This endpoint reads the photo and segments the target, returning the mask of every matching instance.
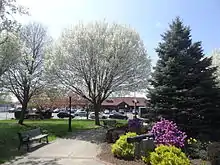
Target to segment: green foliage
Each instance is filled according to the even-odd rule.
[[[211,67],[212,59],[205,56],[200,42],[192,42],[190,27],[184,25],[180,18],[176,18],[170,25],[168,30],[162,36],[162,40],[159,44],[158,48],[156,49],[159,59],[156,65],[155,70],[152,76],[151,84],[154,88],[149,89],[149,94],[151,106],[157,116],[161,116],[176,123],[190,136],[195,136],[200,132],[204,132],[207,134],[213,135],[218,128],[220,115],[220,92],[217,86],[216,78],[213,73],[216,71],[216,67]]]
[[[147,156],[142,156],[142,161],[146,164],[150,164],[150,156],[149,155]]]
[[[120,137],[116,142],[116,143],[112,145],[112,150],[111,150],[114,155],[114,156],[126,159],[129,159],[134,157],[134,144],[128,143],[127,140],[128,137],[134,137],[138,135],[135,133],[134,133],[129,132],[125,135],[120,136]]]
[[[193,159],[198,159],[207,160],[207,148],[210,143],[211,142],[205,142],[191,138],[187,140],[186,148],[186,152],[189,157]]]
[[[151,165],[190,165],[190,161],[189,160],[186,156],[181,150],[181,149],[174,147],[176,146],[159,145],[155,150],[155,152],[151,152],[150,154],[150,158],[144,157],[141,159],[145,162],[148,162],[150,160]]]
[[[215,142],[211,144],[209,144],[208,149],[208,158],[210,161],[212,165],[219,165],[220,163],[220,144],[219,142]]]
[[[124,127],[128,127],[128,123],[127,122],[125,123],[121,123],[117,122],[116,125],[117,128]]]

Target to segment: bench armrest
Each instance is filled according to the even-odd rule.
[[[48,134],[48,131],[44,129],[43,129],[40,131],[44,134]]]
[[[21,141],[29,141],[29,137],[30,139],[29,135],[23,135],[20,133],[18,133],[19,139]]]
[[[22,141],[26,141],[25,142],[29,141],[30,137],[28,136],[26,136],[22,138]]]

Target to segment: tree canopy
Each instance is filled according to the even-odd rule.
[[[211,67],[212,59],[204,55],[201,42],[192,42],[190,27],[184,25],[180,18],[176,18],[170,25],[168,30],[162,35],[162,40],[159,44],[156,50],[159,58],[152,76],[152,80],[151,81],[152,87],[149,91],[149,95],[151,100],[151,105],[157,115],[173,120],[188,132],[190,131],[196,134],[196,133],[209,130],[210,132],[217,128],[217,123],[220,116],[219,101],[219,90],[216,83],[214,74],[216,70],[216,67]]]
[[[70,28],[65,30],[57,43],[54,51],[53,62],[50,62],[49,68],[54,79],[79,95],[85,98],[93,104],[96,114],[96,123],[99,124],[98,117],[98,112],[100,109],[101,104],[111,93],[124,89],[130,90],[138,85],[140,90],[146,87],[150,73],[150,61],[143,43],[138,33],[134,29],[117,24],[111,24],[104,22],[94,22],[96,23],[84,24],[79,24]]]
[[[24,111],[26,111],[28,103],[33,96],[39,93],[45,84],[43,77],[44,75],[44,69],[43,60],[48,40],[47,30],[41,24],[35,23],[30,23],[30,24],[23,26],[19,32],[17,40],[19,44],[19,48],[18,52],[20,56],[15,65],[9,69],[3,78],[5,88],[15,95],[22,106],[22,116],[18,123],[22,124],[24,119]]]

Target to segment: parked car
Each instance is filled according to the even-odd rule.
[[[67,112],[59,112],[57,115],[57,117],[62,118],[66,118],[70,116],[70,114]],[[71,116],[73,119],[75,117],[74,113],[73,115],[72,113]]]
[[[75,114],[76,115],[74,116],[85,117],[87,116],[87,112],[85,111],[76,111]]]
[[[111,114],[110,113],[109,118],[114,119],[123,119],[127,120],[129,118],[127,116],[117,112]]]
[[[54,109],[53,112],[54,113],[59,113],[60,111],[60,109],[56,108],[58,109]]]
[[[20,118],[22,109],[21,108],[17,108],[14,112],[14,115],[15,119],[19,119]],[[25,113],[25,117],[24,117],[26,120],[26,117],[29,112],[26,110]]]
[[[138,115],[138,110],[133,109],[132,114],[134,114]]]
[[[124,114],[126,112],[122,109],[119,109],[119,113]]]
[[[91,112],[89,115],[90,120],[91,119],[95,119],[95,112]],[[100,113],[99,114],[99,118],[101,119],[105,119],[108,118]]]
[[[116,110],[112,110],[111,114],[112,113],[116,113],[117,111]]]
[[[14,108],[10,108],[9,111],[9,113],[14,113],[16,109]]]
[[[78,110],[75,109],[71,109],[71,113],[74,113]]]
[[[108,110],[104,110],[104,114],[110,114],[110,111]]]

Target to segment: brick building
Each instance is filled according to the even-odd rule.
[[[148,106],[148,102],[147,99],[146,99],[142,97],[114,97],[112,98],[107,98],[102,104],[102,109],[117,110],[122,109],[126,110],[130,110],[134,109],[135,104],[135,100],[137,101],[136,106],[137,110],[140,107],[146,107]]]

